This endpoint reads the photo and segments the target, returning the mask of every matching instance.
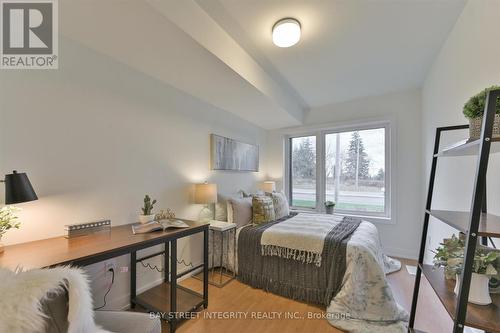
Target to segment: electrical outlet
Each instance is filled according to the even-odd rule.
[[[111,270],[115,271],[116,273],[116,266],[117,266],[115,262],[113,261],[109,261],[105,262],[105,271],[106,273],[110,271]]]
[[[122,266],[124,267],[120,267],[120,272],[123,273],[127,273],[128,271],[128,266]]]

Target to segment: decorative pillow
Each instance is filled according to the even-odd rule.
[[[283,192],[274,192],[270,194],[273,202],[275,214],[275,218],[278,219],[290,215],[290,211],[288,202],[286,196]]]
[[[237,227],[241,227],[251,223],[252,219],[252,197],[244,198],[239,199],[235,198],[232,198],[228,200],[227,208],[228,222],[235,223]]]
[[[228,220],[227,211],[228,210],[227,205],[228,207],[227,201],[218,201],[215,205],[215,215],[214,220],[221,221],[226,221]]]
[[[214,220],[221,221],[228,221],[227,211],[228,201],[229,197],[218,193],[217,198],[217,203],[215,203],[215,215]]]
[[[252,198],[253,214],[253,224],[260,224],[270,222],[275,220],[275,213],[274,208],[273,201],[271,197],[263,196],[255,196]]]

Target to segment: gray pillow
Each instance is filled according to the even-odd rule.
[[[228,222],[235,223],[237,227],[241,227],[251,223],[252,221],[252,197],[248,197],[239,199],[235,198],[228,199]]]

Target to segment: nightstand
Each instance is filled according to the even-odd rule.
[[[209,229],[212,234],[212,238],[211,247],[209,252],[212,258],[211,262],[213,266],[210,268],[209,283],[217,287],[221,288],[234,279],[236,274],[234,267],[231,275],[228,271],[228,262],[223,259],[228,258],[229,254],[230,241],[230,237],[233,236],[233,266],[235,265],[236,259],[236,253],[235,249],[236,239],[236,224],[222,221],[210,220],[210,224]],[[220,234],[220,267],[215,267],[215,248],[216,234]],[[202,280],[202,276],[199,274],[192,276],[197,279]],[[227,236],[225,241],[225,235]]]

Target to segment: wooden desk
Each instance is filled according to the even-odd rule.
[[[177,302],[181,305],[180,311],[184,312],[196,310],[200,305],[208,308],[208,237],[209,223],[182,220],[188,224],[189,228],[176,229],[171,228],[166,231],[134,235],[131,230],[131,224],[113,227],[108,231],[104,231],[89,235],[70,239],[63,237],[57,237],[25,243],[7,246],[4,252],[0,254],[0,266],[14,269],[19,266],[26,268],[44,268],[67,264],[78,266],[84,266],[130,253],[131,261],[131,307],[139,304],[148,310],[169,313],[165,319],[169,321],[171,326],[171,332],[175,332],[176,322],[180,316],[177,312]],[[203,295],[198,294],[177,285],[177,278],[182,275],[177,275],[177,240],[200,232],[204,234],[203,257],[203,264],[188,271],[203,267],[204,280]],[[136,264],[146,258],[137,258],[137,251],[160,244],[164,244],[164,250],[154,255],[165,254],[165,279],[164,283],[145,292],[140,295],[136,296]],[[201,301],[187,307],[185,300],[196,301],[196,295]],[[160,292],[164,295],[163,307],[159,299]],[[169,264],[169,256],[173,257]]]

